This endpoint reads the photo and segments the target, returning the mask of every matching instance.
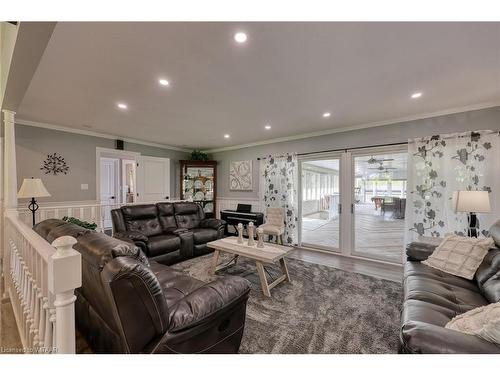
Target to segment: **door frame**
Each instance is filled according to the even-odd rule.
[[[96,200],[98,203],[102,203],[101,200],[100,187],[101,179],[100,157],[105,157],[121,159],[133,160],[137,163],[141,155],[140,153],[136,152],[121,150],[112,149],[99,147],[96,147]],[[137,185],[137,172],[136,174],[136,187]],[[121,169],[121,161],[120,163],[120,171]],[[120,191],[120,198],[121,196],[121,189]],[[120,183],[121,185],[121,178]]]
[[[301,163],[314,160],[324,160],[339,159],[339,204],[342,205],[343,188],[342,175],[343,165],[345,162],[343,161],[345,152],[343,151],[339,151],[337,152],[323,152],[299,156],[298,157],[298,219],[298,241],[299,247],[305,246],[307,248],[315,249],[321,251],[325,251],[340,254],[342,251],[343,246],[342,229],[343,225],[342,218],[343,215],[339,214],[339,246],[338,248],[312,244],[302,242],[302,199],[303,195],[302,176],[303,169]]]

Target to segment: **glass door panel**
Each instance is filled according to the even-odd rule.
[[[354,243],[353,255],[396,263],[401,263],[404,239],[404,221],[406,201],[407,157],[407,152],[388,152],[384,153],[380,153],[357,155],[353,154],[353,183]]]
[[[301,160],[301,167],[301,241],[303,246],[338,251],[340,244],[340,230],[338,209],[340,201],[340,158],[329,158],[327,159]]]

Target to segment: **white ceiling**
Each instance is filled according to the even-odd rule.
[[[17,115],[21,119],[105,133],[181,147],[207,149],[263,141],[268,139],[427,114],[438,111],[500,101],[500,23],[58,23]],[[233,33],[243,29],[248,35],[248,42],[241,46],[234,42]],[[165,76],[171,83],[170,88],[161,87],[156,80]],[[129,109],[122,112],[115,107],[117,102],[127,102]],[[410,94],[416,91],[424,92],[419,100],[410,100]],[[321,116],[326,110],[333,114],[329,119]],[[263,130],[266,123],[273,125],[270,131]],[[225,133],[231,134],[229,139],[222,138]]]

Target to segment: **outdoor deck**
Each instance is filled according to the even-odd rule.
[[[356,255],[379,259],[395,263],[401,263],[404,244],[404,219],[393,219],[391,211],[382,216],[379,210],[375,210],[373,204],[357,204],[355,211],[355,233]],[[304,217],[302,223],[302,242],[315,245],[338,248],[339,246],[339,223],[338,219],[328,220],[315,219],[315,215],[309,215],[308,217]]]

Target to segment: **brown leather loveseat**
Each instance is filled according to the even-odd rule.
[[[223,237],[226,223],[222,220],[205,218],[204,212],[201,206],[192,202],[183,202],[171,203],[163,202],[163,203],[126,206],[111,211],[113,226],[113,236],[128,241],[132,241],[151,259],[167,265],[173,264],[189,258],[209,253],[206,243]]]
[[[249,282],[243,278],[227,276],[208,283],[202,282],[164,265],[149,260],[138,247],[133,244],[56,219],[48,219],[37,224],[34,229],[41,236],[49,242],[63,235],[74,236],[78,242],[74,247],[82,256],[82,286],[76,290],[77,299],[75,303],[77,329],[82,334],[93,351],[97,353],[237,353],[239,348],[244,329],[246,306],[249,290]]]
[[[497,245],[489,251],[476,272],[473,280],[469,280],[452,275],[427,266],[421,263],[434,251],[435,246],[418,243],[411,243],[407,248],[408,259],[405,265],[403,282],[404,292],[404,300],[400,336],[401,351],[407,353],[500,353],[500,346],[481,338],[445,328],[446,324],[454,317],[475,308],[500,301],[500,219],[490,229],[490,234]]]

